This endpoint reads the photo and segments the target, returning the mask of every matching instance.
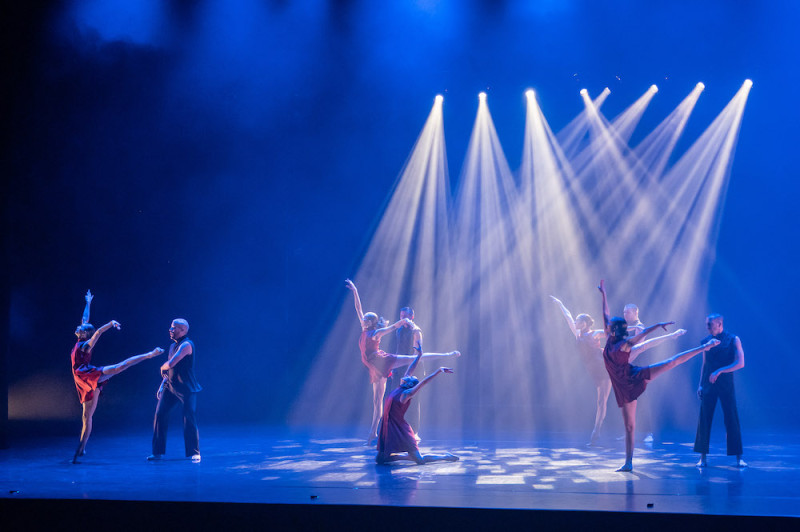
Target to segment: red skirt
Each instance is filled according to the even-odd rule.
[[[82,404],[93,399],[95,390],[99,391],[102,390],[102,385],[98,382],[103,375],[102,368],[89,365],[82,365],[72,371],[80,402]]]

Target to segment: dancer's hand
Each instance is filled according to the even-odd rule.
[[[697,395],[699,399],[702,399],[703,395],[702,385],[697,389]]]
[[[87,292],[85,296],[85,300],[87,304],[91,304],[91,302],[94,296],[92,295],[90,290],[87,290]]]
[[[720,344],[720,341],[716,339],[712,339],[701,346],[705,352],[712,348]]]
[[[603,280],[601,280],[599,285],[598,288],[601,293],[605,294],[605,287],[604,285],[605,281]]]
[[[110,326],[118,330],[122,329],[121,328],[121,324],[118,322],[114,320],[111,320],[109,323]]]
[[[450,373],[450,374],[454,373],[454,369],[445,367],[441,367],[440,366],[439,371],[445,373]]]
[[[709,377],[709,379],[710,383],[714,384],[718,378],[720,374],[720,372],[718,371],[714,371]]]
[[[667,326],[675,323],[674,321],[671,321],[667,322],[661,322],[657,323],[657,326],[659,326],[665,331],[667,330]]]
[[[350,290],[355,292],[357,290],[354,284],[350,279],[346,279],[345,282],[346,288]]]

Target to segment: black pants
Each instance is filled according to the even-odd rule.
[[[175,394],[168,386],[164,390],[161,398],[158,402],[154,422],[154,432],[152,444],[152,451],[154,455],[165,455],[169,413],[178,403],[182,403],[185,451],[185,456],[189,457],[199,453],[199,434],[196,419],[196,393]]]
[[[694,448],[695,452],[706,454],[709,452],[710,433],[715,409],[718,400],[721,402],[727,436],[727,455],[743,455],[741,432],[735,396],[735,390],[732,381],[720,383],[719,379],[716,383],[706,385],[703,390],[699,420]]]

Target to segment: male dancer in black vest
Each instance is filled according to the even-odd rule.
[[[412,320],[412,326],[407,325],[397,328],[393,352],[397,354],[416,356],[422,349],[422,331],[413,321],[415,314],[411,307],[403,307],[400,311],[400,320],[407,319]],[[401,385],[401,381],[409,366],[392,369],[392,374],[386,388],[384,399],[396,388]],[[421,409],[419,400],[408,409],[406,419],[417,433],[420,429]],[[425,376],[423,361],[420,359],[415,371],[421,378]]]
[[[706,324],[710,334],[702,342],[706,342],[714,338],[721,342],[703,354],[703,362],[700,383],[697,393],[701,401],[701,406],[695,443],[694,451],[701,454],[697,467],[706,467],[712,421],[718,398],[722,407],[727,437],[727,456],[737,456],[737,466],[742,468],[748,466],[742,458],[743,449],[734,389],[733,372],[744,367],[744,354],[740,338],[724,330],[723,316],[719,314],[712,314],[707,317]]]
[[[147,460],[161,460],[165,452],[169,411],[179,402],[183,405],[185,455],[198,464],[201,460],[199,449],[199,436],[196,420],[196,394],[203,389],[197,382],[194,371],[195,351],[194,343],[188,338],[189,323],[183,319],[174,319],[168,332],[173,343],[169,350],[168,359],[161,367],[163,381],[157,393],[158,403],[155,415],[152,454]]]

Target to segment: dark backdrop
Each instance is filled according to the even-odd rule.
[[[188,318],[198,350],[202,422],[252,422],[281,425],[346,293],[340,281],[355,271],[383,205],[437,94],[442,93],[451,179],[457,181],[481,90],[488,91],[490,108],[512,168],[519,166],[524,126],[524,90],[532,86],[553,129],[559,130],[582,109],[579,88],[596,95],[607,85],[613,92],[602,110],[612,118],[654,83],[660,87],[632,142],[644,137],[700,80],[707,85],[677,151],[682,152],[719,113],[747,77],[754,80],[733,165],[711,284],[705,297],[745,342],[748,366],[739,379],[767,384],[770,393],[743,400],[754,424],[800,419],[793,392],[797,350],[790,338],[797,294],[795,214],[798,110],[797,2],[755,2],[421,1],[411,2],[238,0],[229,2],[167,0],[142,7],[138,1],[28,2],[3,7],[4,83],[5,292],[8,296],[7,374],[11,419],[76,420],[79,412],[67,360],[87,287],[96,294],[92,322],[121,321],[124,330],[105,334],[94,356],[101,365],[168,343],[167,330],[172,317]],[[156,362],[147,362],[111,382],[98,413],[99,423],[146,427],[152,415],[159,378]]]

